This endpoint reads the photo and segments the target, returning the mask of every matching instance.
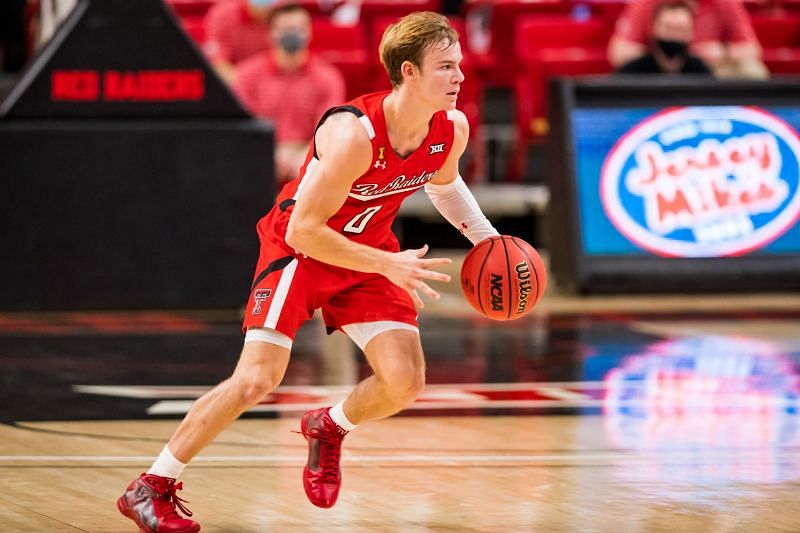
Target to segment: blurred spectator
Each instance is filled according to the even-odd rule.
[[[273,121],[276,129],[276,152],[275,156],[276,178],[280,181],[293,179],[304,162],[308,146],[308,140],[313,136],[317,122],[326,110],[343,102],[345,95],[344,78],[338,69],[323,59],[310,54],[309,49],[312,28],[310,15],[305,9],[297,5],[287,4],[275,8],[269,18],[270,49],[243,62],[237,69],[234,90],[245,105],[256,115]]]
[[[26,59],[26,33],[24,17],[25,0],[0,0],[0,64],[3,71],[20,71]]]
[[[205,19],[206,33],[205,53],[221,77],[232,86],[235,81],[236,64],[252,56],[269,48],[269,42],[266,26],[271,6],[276,0],[226,0],[217,2],[208,12]]]
[[[740,78],[763,79],[768,77],[768,72],[761,60],[761,50],[748,16],[740,0],[690,0],[689,4],[695,11],[695,30],[691,50],[701,58],[713,71],[716,76],[723,78]],[[651,23],[655,9],[663,0],[633,0],[625,9],[617,22],[615,33],[609,42],[608,57],[612,65],[618,67],[647,53],[647,43],[652,42]]]
[[[647,54],[629,62],[617,69],[616,73],[637,74],[673,73],[682,74],[711,74],[710,70],[702,60],[689,54],[689,46],[692,41],[694,28],[694,20],[692,8],[680,0],[662,3],[656,8],[651,30],[652,38]]]
[[[37,45],[40,46],[49,41],[62,21],[70,14],[77,4],[77,0],[40,0],[39,13],[39,29],[37,37]]]

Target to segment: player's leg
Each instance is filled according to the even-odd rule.
[[[176,481],[188,461],[216,437],[220,432],[245,411],[260,401],[279,384],[287,366],[293,336],[297,329],[313,312],[316,287],[308,281],[314,277],[299,260],[267,239],[262,239],[261,253],[245,315],[243,326],[246,331],[245,344],[238,363],[232,375],[196,401],[166,446],[148,471],[132,483],[118,501],[118,508],[126,516],[134,520],[142,531],[183,533],[199,531],[200,525],[180,516],[178,510],[191,517],[174,492],[183,486]]]
[[[359,383],[344,402],[332,407],[333,418],[337,423],[344,422],[348,427],[366,421],[388,417],[410,404],[424,387],[425,363],[416,320],[417,311],[407,292],[381,276],[366,276],[363,281],[346,293],[331,300],[323,309],[329,327],[341,329],[362,349],[373,371],[374,375]]]
[[[307,439],[309,448],[308,461],[303,473],[304,490],[312,504],[325,508],[330,507],[336,503],[341,485],[340,459],[342,442],[346,434],[360,422],[388,417],[397,412],[414,400],[424,386],[424,360],[417,327],[410,324],[392,321],[350,324],[341,328],[363,349],[375,374],[359,383],[346,400],[330,408],[322,408],[306,412],[301,420],[301,431]]]
[[[404,328],[386,330],[372,337],[363,348],[366,357],[374,373],[356,386],[345,401],[342,407],[346,418],[354,425],[364,422],[388,417],[400,411],[414,401],[425,386],[425,363],[419,335],[415,328]],[[345,331],[351,330],[362,325],[345,326]]]
[[[424,361],[416,320],[416,310],[408,294],[383,276],[359,274],[355,283],[331,298],[322,306],[323,316],[329,329],[342,329],[365,353],[375,374],[357,385],[347,399],[331,408],[322,408],[306,412],[301,420],[301,431],[308,441],[309,455],[303,475],[304,489],[310,501],[320,507],[331,507],[336,502],[341,484],[340,460],[341,444],[344,437],[359,422],[387,417],[395,413],[413,401],[424,385]]]
[[[117,502],[118,510],[137,524],[142,531],[155,532],[194,533],[200,530],[200,524],[178,514],[177,509],[189,517],[193,514],[182,505],[176,491],[182,489],[182,484],[176,481],[189,461],[246,410],[255,405],[270,393],[280,383],[288,364],[291,342],[290,338],[274,330],[248,330],[248,335],[238,363],[232,375],[197,400],[149,470],[131,483]]]
[[[205,394],[195,402],[169,442],[167,447],[178,461],[186,463],[213,440],[224,429],[246,411],[257,404],[276,388],[284,376],[289,359],[289,348],[269,342],[246,342],[237,365],[232,375]]]

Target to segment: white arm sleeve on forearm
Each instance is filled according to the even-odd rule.
[[[473,245],[488,237],[495,236],[499,234],[482,212],[474,197],[459,175],[453,182],[443,185],[438,185],[429,183],[425,185],[425,190],[434,205],[447,221],[455,227],[471,241]]]

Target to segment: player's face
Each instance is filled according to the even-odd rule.
[[[435,109],[441,109],[450,110],[456,107],[457,96],[464,78],[460,65],[463,59],[460,43],[456,43],[450,47],[449,42],[445,41],[429,48],[423,58],[418,84],[421,95],[424,99],[430,102]]]

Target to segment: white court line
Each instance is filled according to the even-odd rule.
[[[605,456],[593,455],[575,455],[571,456],[559,455],[514,455],[499,456],[492,455],[474,456],[409,455],[342,457],[342,462],[359,463],[400,463],[412,461],[423,462],[443,462],[448,463],[481,462],[545,461],[557,460],[618,459],[629,456],[622,454],[614,454]],[[89,462],[113,462],[152,461],[152,456],[0,456],[0,461],[34,462],[38,461]],[[202,462],[287,463],[305,464],[307,456],[199,456],[192,459],[193,463]]]
[[[153,399],[164,398],[197,398],[212,388],[211,386],[167,386],[145,385],[73,385],[73,390],[80,393],[122,397]],[[471,393],[479,393],[483,391],[526,391],[537,390],[546,391],[565,388],[585,390],[602,390],[606,387],[603,381],[577,381],[575,382],[542,382],[498,383],[430,384],[425,387],[425,391],[462,390],[467,390]],[[323,386],[295,386],[287,385],[278,387],[275,392],[282,392],[317,395],[346,394],[350,392],[354,385]]]
[[[766,455],[796,455],[800,452],[794,449],[783,449],[779,447],[769,446],[763,448],[749,449],[722,449],[682,450],[673,452],[668,450],[656,450],[595,454],[559,454],[537,455],[533,454],[519,455],[466,455],[450,456],[436,455],[342,456],[342,462],[348,464],[395,463],[421,462],[433,464],[501,463],[569,461],[575,462],[596,461],[627,462],[639,460],[652,461],[674,460],[682,457],[694,461],[716,459],[725,456],[762,458]],[[0,462],[76,462],[109,463],[152,462],[152,456],[97,456],[23,455],[17,456],[5,455],[0,457]],[[204,456],[193,458],[192,463],[252,463],[275,464],[305,464],[307,456]]]
[[[405,410],[437,410],[492,409],[512,408],[516,409],[531,408],[552,408],[603,407],[603,400],[564,401],[560,400],[508,400],[494,401],[490,400],[470,401],[456,400],[458,401],[427,401],[411,403]],[[341,398],[329,398],[328,402],[323,401],[314,403],[285,403],[263,404],[250,408],[247,412],[302,412],[329,404],[345,397],[343,394]],[[185,414],[193,404],[194,400],[167,400],[158,402],[147,408],[147,413],[151,415]],[[641,406],[646,402],[640,402]]]
[[[611,408],[615,409],[623,407],[636,408],[652,408],[653,402],[646,399],[626,400],[596,400],[592,399],[576,400],[499,400],[495,401],[487,399],[476,401],[418,401],[407,406],[404,410],[449,410],[484,409],[520,409],[543,408]],[[799,407],[800,401],[787,398],[754,399],[746,396],[730,395],[726,397],[726,408],[731,409],[753,408],[757,410],[767,407],[774,409],[779,408]],[[315,403],[288,403],[260,404],[248,410],[248,412],[275,413],[288,413],[301,412],[322,407],[335,401],[340,398],[329,397],[327,402],[323,400]],[[186,414],[193,404],[194,400],[162,400],[147,408],[147,414],[154,415]],[[698,415],[705,412],[698,407],[693,412]],[[669,411],[669,405],[664,408]],[[710,407],[707,412],[713,411]]]

